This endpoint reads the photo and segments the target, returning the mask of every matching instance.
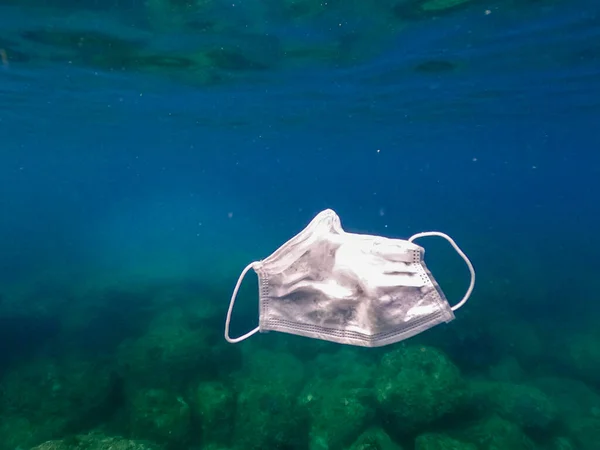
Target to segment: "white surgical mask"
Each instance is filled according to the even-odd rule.
[[[475,284],[475,273],[471,262],[450,237],[438,232],[419,233],[406,240],[345,232],[336,213],[328,208],[316,216],[305,229],[284,244],[266,259],[249,264],[242,272],[233,292],[225,323],[225,339],[232,344],[246,339],[257,332],[277,331],[340,343],[368,347],[378,347],[404,340],[443,322],[454,320],[454,311],[463,306],[471,294]],[[417,239],[429,236],[444,237],[465,261],[471,274],[471,280],[468,290],[460,302],[451,307],[439,286],[424,263],[424,249],[412,242]],[[229,331],[231,316],[237,294],[244,277],[251,268],[257,273],[259,280],[259,326],[239,338],[230,338]]]

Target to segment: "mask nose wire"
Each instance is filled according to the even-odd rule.
[[[475,282],[475,271],[473,265],[465,254],[458,246],[452,238],[445,234],[437,231],[433,231],[431,232],[426,232],[418,233],[410,237],[408,241],[412,243],[415,240],[423,237],[427,237],[434,236],[441,237],[447,240],[452,246],[455,250],[462,258],[465,262],[470,272],[471,276],[471,281],[466,293],[459,303],[451,307],[452,311],[456,311],[466,303],[473,291]]]
[[[237,282],[232,295],[229,306],[226,319],[225,326],[225,330],[224,335],[226,340],[230,343],[237,343],[242,341],[246,339],[254,334],[259,331],[259,326],[249,332],[241,336],[236,338],[232,338],[229,336],[229,332],[231,317],[236,298],[240,287],[244,278],[249,270],[253,268],[258,263],[254,262],[247,265],[240,275]]]

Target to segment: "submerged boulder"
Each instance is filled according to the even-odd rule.
[[[375,398],[373,386],[375,367],[367,361],[358,357],[357,353],[351,350],[344,349],[334,354],[317,357],[313,363],[313,373],[300,395],[299,402],[308,415],[310,423],[310,448],[314,450],[322,449],[333,450],[346,450],[371,423],[375,416]]]
[[[75,435],[63,439],[48,441],[30,449],[33,450],[161,450],[161,447],[153,443],[149,442],[131,440],[120,437],[111,437],[96,433],[92,433],[84,435]]]
[[[360,435],[356,441],[350,446],[349,450],[402,450],[402,447],[391,439],[389,435],[380,427],[375,426],[368,429]]]
[[[473,443],[477,445],[478,450],[502,450],[506,449],[515,450],[536,450],[535,444],[519,426],[498,416],[493,415],[484,419],[460,432],[458,438],[465,441]]]
[[[51,358],[40,358],[8,371],[0,380],[0,410],[5,417],[4,423],[9,417],[17,425],[14,430],[31,427],[32,434],[38,434],[49,439],[60,436],[67,431],[76,431],[96,425],[108,419],[114,409],[120,406],[117,393],[119,381],[110,366],[101,361],[83,360],[72,358],[57,359]]]
[[[191,410],[188,404],[182,397],[167,391],[158,389],[138,390],[131,398],[129,406],[129,423],[130,433],[134,438],[151,440],[169,447],[176,448],[189,443],[192,438],[191,433]]]
[[[130,386],[137,387],[178,389],[183,390],[190,383],[196,381],[202,373],[211,371],[215,361],[211,338],[215,332],[204,326],[195,326],[195,322],[190,321],[184,310],[172,309],[157,317],[150,325],[146,333],[140,336],[124,341],[119,347],[117,356],[120,372]]]
[[[415,450],[478,450],[476,445],[472,443],[463,442],[441,433],[426,433],[418,436],[415,441]]]
[[[195,413],[193,420],[198,421],[201,432],[201,441],[204,447],[211,445],[215,446],[219,445],[223,446],[231,443],[233,435],[234,427],[236,400],[236,395],[232,388],[220,381],[208,381],[200,383],[191,396],[192,400],[193,409]]]
[[[600,331],[594,329],[593,331],[581,332],[569,337],[566,344],[566,351],[562,357],[565,363],[577,374],[577,378],[580,378],[599,387],[600,387]]]
[[[384,355],[375,380],[376,397],[382,411],[389,417],[392,427],[402,433],[412,433],[453,412],[464,403],[467,394],[466,387],[459,370],[445,354],[436,348],[423,346],[403,346]]]
[[[256,450],[284,448],[289,450],[306,448],[307,425],[306,416],[298,405],[297,399],[304,380],[304,367],[300,361],[289,354],[263,350],[258,350],[247,355],[243,368],[236,376],[234,380],[237,397],[233,435],[234,448],[248,450]]]
[[[475,408],[483,414],[494,413],[524,429],[548,430],[555,424],[559,417],[559,411],[554,401],[540,389],[531,385],[502,382],[480,382],[471,383],[472,402]]]

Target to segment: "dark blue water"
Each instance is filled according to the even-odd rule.
[[[507,355],[518,358],[530,381],[535,377],[566,376],[600,389],[600,345],[597,285],[600,218],[600,6],[592,1],[472,1],[457,7],[430,11],[418,1],[332,2],[167,2],[29,2],[0,1],[0,315],[2,319],[0,373],[14,374],[39,357],[63,359],[64,352],[112,351],[127,337],[142,335],[153,318],[182,300],[149,301],[160,285],[184,291],[185,304],[204,301],[214,312],[203,326],[215,331],[214,344],[236,353],[221,342],[222,324],[233,285],[245,264],[269,255],[326,207],[336,210],[346,230],[404,238],[419,231],[439,230],[452,236],[472,260],[478,276],[475,292],[444,339],[431,346],[445,350],[462,371],[476,378]],[[444,242],[424,242],[429,266],[451,300],[460,298],[469,281],[463,264]],[[0,448],[22,448],[103,426],[104,419],[92,419],[20,442],[13,439]],[[256,323],[255,279],[242,295],[234,333],[242,333]],[[600,448],[568,427],[555,438],[567,439],[572,448]],[[535,334],[540,347],[533,357],[520,346],[519,332]],[[27,410],[3,405],[0,413],[37,423]],[[133,425],[118,434],[165,442],[161,433],[146,435]],[[412,432],[394,437],[403,446],[414,445]],[[238,366],[226,366],[214,379],[228,378]],[[597,408],[588,418],[600,433]],[[569,344],[573,333],[583,337],[581,347]],[[277,336],[254,337],[268,347]],[[207,445],[198,438],[176,448]],[[559,449],[541,439],[537,448]],[[524,324],[513,334],[505,324]],[[130,410],[127,399],[116,409]]]

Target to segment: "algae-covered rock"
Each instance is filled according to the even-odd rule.
[[[418,436],[415,441],[415,450],[478,450],[476,445],[472,443],[463,442],[441,433],[426,433]]]
[[[375,382],[377,400],[381,408],[390,418],[394,429],[404,432],[413,432],[456,410],[465,400],[466,395],[465,384],[458,369],[444,353],[432,347],[418,346],[404,346],[384,355]]]
[[[183,398],[173,393],[158,389],[136,391],[129,406],[130,433],[135,439],[147,439],[171,447],[175,447],[186,444],[191,440],[191,411],[189,406]]]
[[[61,428],[55,429],[51,420],[41,423],[32,424],[30,420],[25,417],[19,416],[12,416],[2,415],[0,418],[0,450],[4,450],[27,449],[42,442],[59,437],[61,433]]]
[[[577,377],[600,386],[600,332],[596,330],[590,332],[583,332],[573,335],[567,340],[566,349],[566,353],[563,357],[564,361],[577,373]]]
[[[217,443],[210,443],[212,444],[203,445],[200,450],[243,450],[235,447],[227,447]]]
[[[203,446],[212,445],[226,445],[231,443],[234,428],[236,397],[232,389],[221,382],[217,381],[201,382],[195,391],[193,398],[193,404],[200,427]]]
[[[555,436],[541,448],[544,450],[575,450],[579,448],[574,443],[569,437],[561,436]]]
[[[289,450],[306,448],[307,426],[306,415],[298,406],[297,400],[304,378],[304,368],[301,362],[288,354],[263,350],[259,350],[247,355],[243,368],[235,378],[235,388],[238,393],[235,417],[234,440],[236,449],[255,450],[284,448]]]
[[[591,417],[600,417],[600,394],[581,381],[567,378],[553,377],[538,378],[533,384],[542,391],[553,401],[557,408],[559,415],[563,421],[575,421],[580,418]]]
[[[576,449],[583,450],[598,450],[600,447],[600,416],[598,417],[584,417],[569,421],[568,426],[571,435],[577,445]]]
[[[339,397],[332,392],[331,394],[322,396],[321,400],[322,408],[319,413],[313,413],[311,416],[310,445],[311,450],[341,450],[354,440],[363,428],[366,425],[371,421],[374,415],[374,411],[372,407],[363,403],[360,398],[351,396],[343,397]]]
[[[375,415],[375,402],[373,384],[374,366],[359,358],[355,351],[344,349],[332,355],[324,355],[315,359],[313,366],[314,372],[304,388],[299,398],[299,402],[303,409],[307,411],[310,421],[310,441],[311,449],[344,449],[355,441],[363,430],[368,427]]]
[[[195,381],[205,372],[213,370],[215,358],[211,344],[214,331],[204,326],[194,327],[195,322],[191,322],[183,310],[174,309],[165,313],[154,320],[145,334],[134,339],[129,339],[121,344],[118,351],[119,370],[129,384],[138,388],[143,387],[152,388],[157,387],[183,390],[188,383]]]
[[[478,450],[534,450],[536,447],[532,441],[521,428],[517,425],[497,416],[490,416],[461,432],[459,438],[466,441],[474,443],[478,446]]]
[[[35,447],[30,450],[161,450],[161,447],[153,443],[149,442],[131,440],[120,437],[110,437],[95,433],[91,433],[86,435],[78,435],[72,436],[59,440],[54,440],[43,443]]]
[[[212,444],[203,445],[200,450],[244,450],[236,447],[227,447],[217,443],[210,443]]]
[[[401,446],[393,441],[387,433],[382,428],[374,426],[368,429],[360,435],[356,441],[350,446],[349,450],[402,450]]]
[[[40,358],[22,366],[15,367],[4,375],[0,381],[0,411],[14,419],[23,418],[18,423],[30,422],[34,434],[40,433],[48,439],[59,437],[64,430],[71,430],[89,426],[106,419],[115,405],[112,404],[116,380],[110,366],[101,363],[67,358],[63,359],[54,359]]]
[[[482,413],[494,412],[499,416],[523,428],[528,429],[532,428],[546,430],[550,428],[558,419],[558,408],[549,396],[539,389],[530,385],[495,382],[475,382],[471,384],[472,390],[472,401]]]

